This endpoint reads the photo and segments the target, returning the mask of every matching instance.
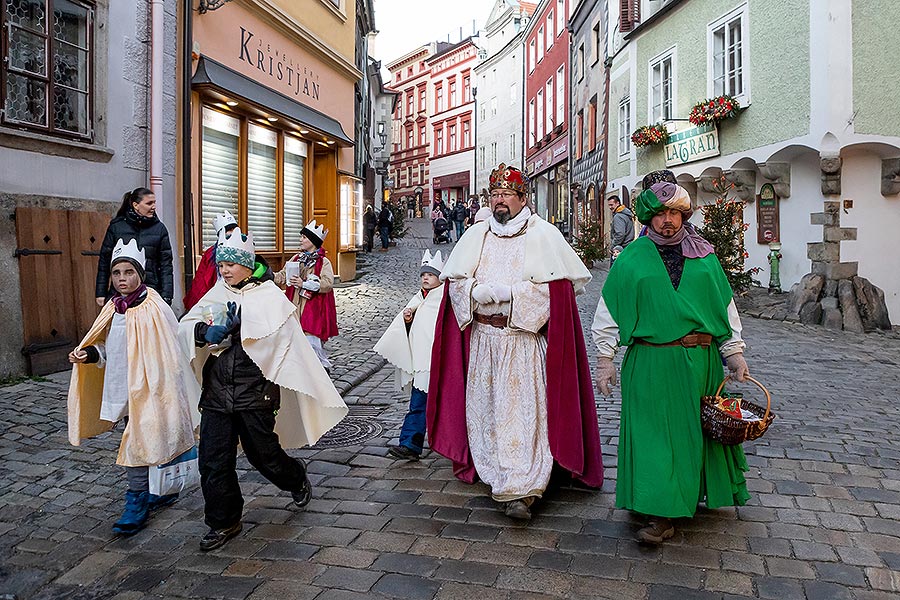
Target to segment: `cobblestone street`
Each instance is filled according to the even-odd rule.
[[[769,387],[778,419],[764,438],[747,444],[751,501],[740,509],[700,510],[695,518],[677,523],[677,536],[660,548],[644,547],[632,540],[639,521],[628,512],[614,509],[619,398],[597,398],[607,480],[600,493],[567,488],[549,492],[528,525],[514,524],[498,512],[484,485],[467,486],[454,478],[448,461],[431,453],[413,464],[387,457],[387,446],[395,442],[408,397],[394,388],[393,371],[370,348],[415,290],[421,251],[432,246],[429,223],[417,219],[406,237],[387,253],[360,254],[361,277],[336,289],[341,335],[327,345],[335,367],[332,375],[350,407],[350,418],[317,447],[291,452],[307,461],[315,497],[306,510],[293,510],[290,498],[239,459],[239,472],[245,499],[244,531],[220,550],[201,554],[197,545],[205,530],[201,492],[195,488],[152,518],[147,528],[130,538],[114,536],[109,527],[121,512],[125,481],[122,469],[114,464],[122,428],[73,448],[65,437],[68,372],[0,389],[0,599],[137,600],[185,598],[352,600],[358,598],[469,600],[575,598],[712,600],[741,598],[886,600],[900,596],[900,436],[897,413],[900,396],[900,341],[894,336],[852,334],[776,321],[744,318],[750,372]],[[583,326],[589,327],[605,271],[602,267],[579,301]]]

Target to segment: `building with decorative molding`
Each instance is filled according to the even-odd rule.
[[[721,176],[732,186],[728,197],[745,202],[747,268],[757,267],[764,287],[770,279],[770,243],[780,243],[780,285],[786,290],[808,274],[821,275],[825,283],[820,310],[827,314],[839,300],[833,292],[840,282],[864,278],[883,289],[893,323],[900,323],[900,259],[891,250],[900,227],[900,98],[895,65],[884,57],[893,56],[896,45],[886,24],[900,20],[900,5],[889,0],[746,0],[610,0],[609,40],[610,70],[608,193],[637,189],[644,173],[665,167],[672,170],[700,207],[715,198],[714,182]],[[667,127],[668,142],[635,148],[629,136],[637,127],[659,123]],[[823,323],[840,328],[841,315],[822,316]],[[733,98],[741,107],[735,111],[723,110]]]
[[[429,159],[431,198],[440,198],[450,206],[458,199],[468,201],[468,196],[474,193],[475,173],[475,130],[473,83],[473,69],[478,63],[478,36],[471,36],[436,53],[425,61],[430,71],[429,75],[431,100],[429,106],[428,129],[431,139]]]
[[[569,109],[570,75],[569,33],[566,27],[571,9],[570,0],[541,0],[527,26],[524,39],[525,137],[525,168],[532,180],[532,202],[537,213],[558,227],[568,238],[572,233],[573,212],[570,200],[568,163],[570,114]]]
[[[523,66],[525,26],[536,8],[535,4],[513,0],[496,0],[486,23],[482,46],[484,58],[474,69],[476,85],[476,121],[477,165],[475,189],[482,197],[486,196],[491,171],[501,162],[523,168],[524,95]]]

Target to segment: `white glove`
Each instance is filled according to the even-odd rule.
[[[733,379],[739,382],[743,382],[750,375],[748,366],[744,358],[742,353],[739,352],[726,357],[726,364],[732,375]]]
[[[498,303],[499,301],[492,286],[488,284],[476,284],[472,291],[472,298],[479,304],[484,305],[494,303]]]
[[[611,387],[617,385],[617,375],[616,368],[613,362],[612,358],[600,357],[598,360],[595,378],[597,386],[603,396],[611,396]]]
[[[319,292],[321,285],[318,277],[314,278],[316,279],[311,278],[316,276],[312,276],[303,283],[301,287],[306,290],[314,292]]]
[[[491,284],[492,289],[493,287],[494,294],[497,298],[499,302],[511,302],[511,286],[502,284]]]

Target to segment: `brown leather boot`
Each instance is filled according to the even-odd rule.
[[[674,537],[675,529],[670,518],[656,517],[651,517],[647,526],[640,529],[637,533],[638,540],[646,543],[659,544],[665,540]]]

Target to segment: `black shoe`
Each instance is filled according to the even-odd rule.
[[[420,454],[405,446],[400,445],[396,446],[389,447],[388,454],[392,457],[403,460],[417,461],[420,457]]]
[[[303,486],[300,491],[291,493],[294,505],[300,508],[306,507],[310,502],[312,495],[312,487],[308,477],[305,477]]]
[[[505,503],[504,510],[506,516],[512,519],[519,520],[530,520],[532,516],[529,506],[522,500],[516,500]]]
[[[200,540],[200,549],[203,551],[209,551],[221,547],[229,540],[237,535],[242,529],[242,524],[239,520],[234,526],[222,529],[215,529],[211,528],[207,534]]]

